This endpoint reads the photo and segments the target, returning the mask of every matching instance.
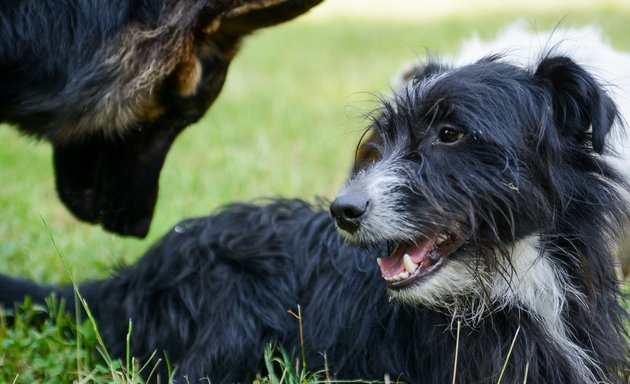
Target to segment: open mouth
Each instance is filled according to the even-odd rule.
[[[412,242],[400,242],[389,256],[377,259],[383,277],[389,287],[397,290],[407,287],[416,282],[426,278],[436,272],[448,261],[447,257],[455,251],[465,243],[465,239],[459,237],[453,234],[448,234],[440,233],[433,237]]]

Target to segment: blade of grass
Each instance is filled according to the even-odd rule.
[[[293,311],[289,309],[288,312],[293,316],[298,319],[299,327],[299,333],[301,349],[302,359],[302,367],[305,371],[306,369],[306,365],[305,350],[304,346],[303,327],[302,320],[301,307],[298,303],[297,308],[297,314],[293,312]]]
[[[457,320],[457,324],[456,345],[454,362],[453,369],[453,374],[452,383],[455,384],[456,380],[457,370],[458,359],[459,347],[460,334],[461,324],[461,320]]]
[[[77,375],[77,379],[79,383],[83,383],[84,379],[82,375],[82,363],[81,359],[82,341],[81,332],[79,332],[77,327],[77,333],[76,353]],[[80,320],[81,316],[80,311],[78,305],[76,305],[77,301],[77,297],[75,293],[73,293],[75,296],[75,303],[74,308],[75,322],[78,326],[80,324]]]
[[[74,292],[86,313],[96,337],[97,343],[101,347],[97,349],[105,361],[110,371],[114,383],[118,383],[115,370],[114,371],[112,360],[106,348],[98,329],[96,321],[89,308],[86,302],[78,290],[78,286],[67,265],[59,249],[56,244],[52,231],[43,217],[40,217],[49,234],[49,238],[54,249],[61,262],[64,269],[70,279]]]
[[[517,338],[520,331],[520,326],[519,326],[516,331],[505,360],[498,380],[496,384],[500,384],[502,380],[505,371],[510,357]]]
[[[156,355],[157,355],[157,351],[155,349],[146,361],[140,368],[137,372],[140,373],[144,371],[153,361]],[[153,366],[149,375],[148,378],[150,378],[157,368],[160,362],[161,364],[161,359],[158,359]],[[149,380],[147,379],[147,381],[151,381]]]
[[[132,322],[130,318],[129,320],[128,327],[128,331],[126,335],[126,362],[125,364],[127,372],[130,372],[131,367],[130,364],[130,341],[132,329]]]

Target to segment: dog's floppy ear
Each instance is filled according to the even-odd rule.
[[[545,57],[539,64],[535,76],[548,88],[552,98],[552,110],[554,121],[561,130],[563,135],[567,135],[581,142],[588,137],[589,128],[591,128],[592,145],[594,150],[600,153],[604,150],[605,137],[610,130],[617,116],[617,108],[612,100],[598,83],[594,77],[568,57],[561,56]]]
[[[248,0],[243,2],[237,2],[238,6],[230,10],[223,15],[220,29],[229,34],[240,36],[248,34],[255,30],[286,22],[306,12],[324,0]]]
[[[404,66],[394,78],[394,84],[397,89],[410,82],[418,83],[432,75],[444,71],[445,67],[432,59],[428,59],[426,60],[418,60]]]

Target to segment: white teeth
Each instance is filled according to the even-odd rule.
[[[403,271],[397,275],[388,277],[384,276],[383,277],[386,281],[393,282],[400,281],[408,278],[410,275],[407,271]]]
[[[376,259],[376,261],[380,268],[382,261],[382,260],[380,257]]]
[[[447,235],[443,234],[439,234],[435,242],[436,245],[440,245],[445,242],[448,238]]]
[[[410,274],[411,274],[418,268],[418,264],[412,261],[411,256],[410,258],[409,254],[405,254],[403,257],[403,264],[406,272]]]

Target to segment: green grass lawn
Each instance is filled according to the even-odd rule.
[[[145,240],[123,239],[77,221],[69,215],[55,196],[50,147],[20,136],[12,129],[0,125],[0,271],[49,282],[68,282],[69,278],[62,265],[60,254],[78,280],[106,276],[108,267],[121,261],[132,262],[163,233],[183,218],[206,214],[228,202],[267,196],[300,197],[313,200],[316,196],[331,198],[348,173],[356,141],[365,125],[363,115],[374,107],[378,94],[388,93],[391,77],[403,64],[427,53],[449,53],[474,32],[489,39],[502,27],[521,17],[539,31],[558,25],[575,26],[590,23],[599,25],[617,48],[630,50],[630,5],[620,1],[576,2],[579,6],[539,12],[527,10],[440,15],[420,20],[364,18],[307,18],[260,33],[247,41],[232,67],[222,95],[202,120],[185,131],[175,144],[167,159],[160,181],[160,195],[151,231]],[[43,334],[13,334],[0,323],[0,382],[12,382],[16,374],[37,379],[42,369],[32,372],[31,357],[16,346],[17,355],[9,359],[3,354],[7,344],[14,346],[22,339],[34,340]],[[78,361],[76,344],[64,349],[42,350],[38,361]],[[88,344],[94,337],[86,336]],[[29,382],[18,378],[17,383]]]

